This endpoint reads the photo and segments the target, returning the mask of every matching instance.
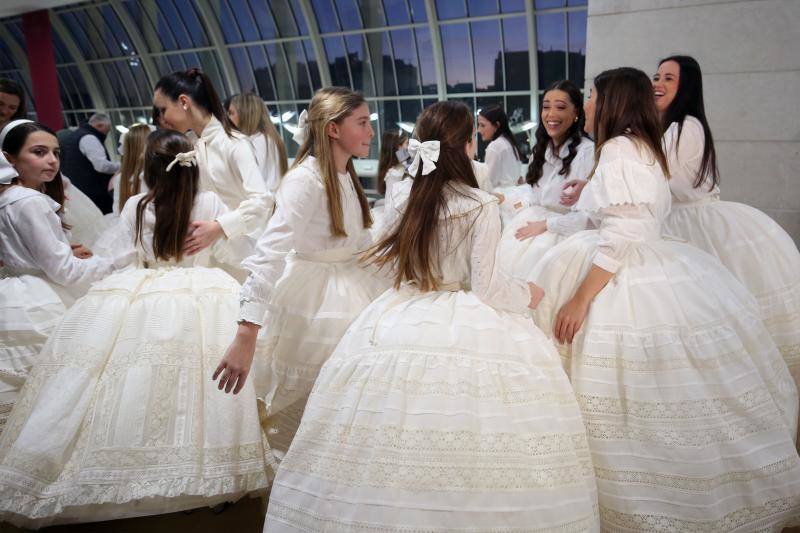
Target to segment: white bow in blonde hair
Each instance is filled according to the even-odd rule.
[[[420,162],[422,162],[422,176],[427,175],[437,168],[435,164],[438,160],[440,152],[440,141],[436,140],[430,141],[426,141],[421,143],[415,139],[409,139],[408,152],[414,158],[408,169],[409,174],[415,178],[419,168]]]
[[[181,166],[186,167],[195,166],[197,163],[196,155],[196,151],[193,150],[188,152],[178,153],[170,164],[166,168],[167,173],[177,164]]]
[[[308,121],[308,112],[304,109],[299,116],[297,128],[292,137],[295,142],[302,146],[308,137],[309,126]]]

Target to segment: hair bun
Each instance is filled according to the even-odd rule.
[[[195,78],[202,77],[203,73],[201,69],[197,67],[192,67],[194,68],[191,68],[186,71],[186,75],[192,78]]]

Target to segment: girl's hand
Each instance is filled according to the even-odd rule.
[[[584,321],[589,309],[590,302],[573,296],[558,312],[555,323],[553,334],[559,343],[572,343],[574,337],[580,329]]]
[[[90,249],[87,248],[81,244],[71,244],[72,253],[76,258],[83,259],[89,258],[93,256],[93,254]]]
[[[575,204],[580,197],[582,191],[588,182],[587,180],[582,180],[574,179],[566,182],[562,187],[562,191],[560,197],[560,203],[565,206],[571,206]]]
[[[499,202],[499,204],[503,204],[505,200],[505,196],[501,193],[494,192],[490,193],[497,198]]]
[[[255,350],[257,334],[259,326],[245,322],[240,324],[239,329],[235,337],[215,371],[212,377],[212,381],[216,381],[219,376],[218,389],[229,393],[238,394],[245,384],[252,364]]]
[[[543,289],[533,283],[528,282],[528,286],[530,295],[530,301],[528,305],[529,309],[535,309],[544,296],[545,294]]]
[[[210,246],[219,238],[225,235],[219,223],[215,221],[195,221],[190,223],[188,236],[184,244],[184,253],[191,256]]]
[[[534,238],[539,235],[547,231],[547,224],[545,220],[530,222],[516,231],[515,236],[518,240],[522,241],[530,238]]]

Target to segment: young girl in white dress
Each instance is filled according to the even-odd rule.
[[[783,355],[796,382],[800,385],[800,253],[792,238],[774,221],[762,212],[748,205],[720,200],[719,182],[713,139],[705,116],[700,65],[693,58],[686,56],[673,56],[662,61],[653,80],[656,106],[661,116],[671,177],[670,186],[673,198],[672,210],[665,223],[666,233],[681,238],[715,256],[743,283],[758,300],[766,327]]]
[[[233,95],[226,104],[229,119],[238,130],[248,137],[254,148],[257,161],[268,193],[274,197],[281,180],[288,170],[288,164],[286,150],[283,142],[271,119],[265,103],[259,96],[253,93]]]
[[[493,189],[501,189],[518,185],[521,177],[520,153],[515,139],[510,129],[508,117],[502,107],[495,105],[480,110],[477,123],[477,129],[483,140],[489,143],[486,149],[484,159],[486,166],[486,171],[491,182]]]
[[[573,233],[588,229],[588,217],[583,213],[572,211],[560,202],[564,186],[575,180],[586,180],[594,165],[594,143],[588,138],[583,129],[585,120],[582,95],[571,81],[560,81],[552,85],[543,95],[541,118],[535,134],[536,140],[526,176],[527,184],[520,186],[501,199],[516,215],[504,229],[498,250],[500,267],[513,276],[524,280],[547,250]]]
[[[371,231],[373,238],[377,238],[382,232],[386,206],[391,200],[394,186],[407,177],[405,162],[408,158],[408,138],[402,130],[391,130],[382,134],[377,179],[377,192],[381,197],[375,203],[371,213],[373,224]],[[400,156],[404,157],[402,162]]]
[[[207,75],[197,68],[180,71],[162,77],[156,85],[154,92],[154,105],[158,108],[161,119],[167,126],[181,132],[192,130],[200,173],[201,189],[215,192],[230,211],[214,221],[193,220],[186,246],[187,255],[194,255],[223,236],[229,239],[246,234],[255,242],[261,234],[271,211],[272,207],[252,145],[246,136],[231,129],[228,119],[218,95]],[[240,281],[246,278],[247,272],[242,268],[219,264]]]
[[[10,417],[0,443],[0,519],[30,528],[56,523],[86,522],[169,512],[234,500],[249,492],[267,488],[264,453],[253,385],[246,386],[237,397],[220,394],[211,378],[219,353],[235,334],[239,284],[223,270],[205,268],[217,247],[230,244],[223,240],[191,258],[181,251],[191,220],[221,217],[229,211],[214,193],[199,191],[199,178],[190,141],[177,131],[159,130],[150,138],[145,164],[145,180],[150,192],[132,196],[121,213],[131,257],[139,268],[115,274],[98,283],[69,310],[46,343]]]
[[[64,191],[59,168],[59,143],[54,133],[45,126],[25,119],[10,121],[0,132],[0,220],[0,365],[0,431],[1,433],[19,392],[43,345],[67,309],[92,283],[111,273],[115,267],[112,261],[95,257],[80,259],[74,255],[61,217]]]
[[[587,132],[593,133],[600,151],[596,166],[575,207],[592,217],[599,229],[577,233],[551,249],[536,266],[531,279],[545,291],[534,318],[560,341],[572,343],[571,380],[584,416],[597,478],[604,531],[697,531],[724,532],[779,531],[791,516],[800,512],[800,460],[794,446],[799,394],[786,367],[761,320],[754,298],[714,257],[690,245],[660,237],[671,204],[666,157],[661,146],[661,130],[648,77],[637,69],[621,68],[600,73],[585,107]]]
[[[367,157],[372,134],[368,105],[361,94],[342,88],[325,88],[316,93],[308,109],[306,138],[299,151],[294,166],[285,177],[278,192],[276,210],[257,245],[256,254],[242,263],[251,272],[242,289],[239,330],[218,367],[219,387],[235,393],[243,386],[253,364],[259,397],[264,399],[270,421],[270,447],[279,454],[286,450],[320,369],[353,319],[386,288],[387,282],[357,264],[357,254],[370,246],[370,215],[367,200],[352,163],[352,156]],[[260,327],[266,328],[256,354],[256,338]]]
[[[533,297],[531,284],[510,279],[495,270],[495,251],[501,233],[497,198],[478,189],[467,152],[473,124],[470,108],[459,102],[437,102],[421,112],[410,148],[415,157],[409,171],[415,176],[409,199],[382,239],[364,259],[390,271],[394,285],[360,314],[323,367],[310,398],[301,425],[273,485],[264,532],[305,531],[599,531],[594,476],[579,408],[552,343],[532,323],[527,313]]]

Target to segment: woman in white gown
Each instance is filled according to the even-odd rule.
[[[604,531],[644,531],[726,532],[778,531],[800,508],[800,460],[794,446],[798,404],[797,388],[761,320],[756,302],[743,286],[712,256],[690,245],[661,238],[662,226],[671,206],[666,159],[661,146],[661,131],[648,77],[637,69],[621,68],[601,73],[585,106],[587,131],[593,133],[600,150],[596,167],[575,208],[593,217],[599,229],[577,233],[550,250],[535,268],[531,278],[546,293],[536,309],[534,320],[559,340],[572,343],[571,380],[584,416],[597,479]]]
[[[212,255],[230,244],[223,241],[190,258],[180,252],[191,219],[224,215],[228,209],[212,192],[198,192],[199,180],[189,139],[175,131],[161,130],[151,137],[146,158],[145,180],[151,192],[131,197],[121,214],[131,258],[139,268],[114,274],[96,284],[66,314],[45,345],[11,415],[0,443],[0,518],[29,528],[55,523],[82,522],[164,513],[234,500],[251,491],[266,489],[268,481],[254,389],[248,385],[237,397],[220,394],[211,378],[219,353],[235,334],[239,284],[222,270],[206,268]]]
[[[226,103],[226,109],[231,123],[242,133],[248,137],[254,149],[259,168],[268,194],[274,198],[282,178],[288,170],[288,164],[286,150],[278,132],[272,122],[267,106],[259,96],[253,93],[233,95]]]
[[[477,129],[483,141],[488,142],[485,152],[484,160],[488,176],[491,181],[492,188],[502,191],[506,188],[518,186],[521,176],[520,153],[515,139],[509,127],[509,120],[505,112],[500,106],[495,105],[480,110],[477,123]]]
[[[478,189],[466,150],[471,141],[472,115],[462,102],[438,102],[421,113],[411,148],[416,157],[409,170],[415,177],[407,203],[365,260],[390,270],[396,284],[365,309],[348,330],[320,373],[296,436],[273,484],[264,531],[599,531],[595,483],[580,411],[552,343],[532,323],[527,312],[532,300],[532,285],[502,276],[495,268],[495,251],[501,233],[497,198]]]
[[[219,366],[220,387],[235,393],[245,382],[252,366],[259,397],[264,399],[267,409],[270,447],[280,456],[288,447],[319,371],[352,321],[388,284],[357,264],[357,252],[364,250],[371,244],[369,229],[371,222],[368,203],[353,166],[352,157],[367,157],[372,134],[368,105],[361,94],[341,88],[328,88],[317,91],[308,109],[306,136],[293,167],[284,178],[278,193],[276,210],[256,247],[256,253],[242,264],[251,272],[242,288],[239,329]],[[265,330],[256,348],[257,331],[263,326]]]
[[[215,192],[230,210],[215,220],[193,220],[186,246],[187,253],[192,256],[222,237],[230,239],[246,234],[254,245],[262,232],[273,208],[271,197],[267,192],[253,147],[246,136],[232,129],[216,90],[207,75],[196,67],[185,71],[174,72],[161,78],[154,88],[154,104],[158,109],[161,120],[172,129],[183,132],[191,130],[199,166],[201,189]],[[219,267],[224,269],[242,283],[248,274],[244,268],[220,263]]]
[[[717,257],[758,300],[764,322],[787,363],[796,383],[800,385],[800,253],[792,238],[774,221],[762,212],[750,206],[735,202],[721,201],[714,145],[704,110],[701,69],[695,59],[687,56],[673,56],[662,61],[653,80],[656,106],[661,116],[671,177],[670,184],[673,199],[672,210],[665,222],[665,231],[690,243]]]
[[[28,120],[18,120],[8,123],[0,133],[0,145],[4,149],[0,161],[0,288],[0,433],[3,429],[20,390],[43,345],[67,309],[92,283],[111,273],[115,267],[112,261],[95,257],[82,260],[74,256],[61,217],[64,191],[59,170],[59,145],[55,134],[45,126]]]
[[[561,203],[562,190],[567,184],[575,180],[586,180],[594,165],[594,144],[584,132],[583,100],[580,91],[571,81],[560,81],[552,85],[543,95],[541,118],[535,134],[537,142],[533,149],[526,177],[527,183],[509,191],[502,197],[502,204],[507,211],[516,213],[511,221],[504,229],[498,250],[500,267],[514,277],[525,278],[547,250],[573,233],[587,229],[589,221],[584,213],[576,212]]]

